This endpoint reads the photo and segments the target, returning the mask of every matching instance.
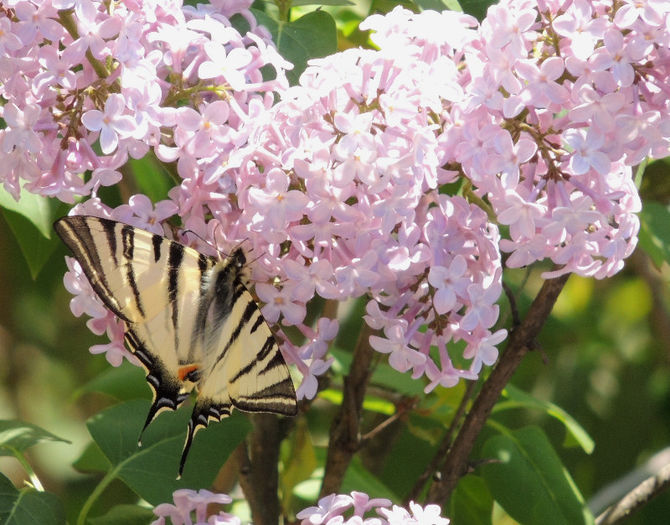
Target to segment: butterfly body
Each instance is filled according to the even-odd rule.
[[[181,244],[120,222],[89,216],[70,216],[58,220],[53,226],[79,262],[92,287],[107,308],[126,323],[125,342],[147,371],[147,380],[153,391],[154,397],[143,430],[164,410],[174,410],[187,399],[194,387],[198,394],[189,425],[179,470],[181,474],[195,433],[212,421],[228,416],[234,408],[245,411],[296,415],[297,409],[295,390],[276,340],[249,291],[245,253],[239,248],[222,261]]]

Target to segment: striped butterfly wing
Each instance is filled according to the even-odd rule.
[[[155,394],[143,431],[162,410],[178,408],[196,383],[199,395],[190,421],[179,469],[180,476],[194,435],[210,421],[228,416],[233,409],[293,415],[297,413],[296,395],[288,370],[274,337],[246,286],[244,253],[239,248],[227,259],[220,261],[158,235],[111,220],[85,216],[73,216],[59,219],[53,227],[73,252],[93,288],[106,306],[127,324],[126,342],[147,370],[147,379]]]
[[[287,367],[276,340],[248,289],[244,271],[246,260],[242,249],[236,249],[227,260],[221,262],[213,269],[211,283],[206,297],[201,304],[201,315],[207,319],[200,336],[205,348],[201,382],[198,387],[199,393],[189,425],[188,432],[180,465],[180,475],[194,435],[199,429],[207,426],[210,420],[218,420],[230,414],[233,408],[249,412],[267,412],[290,416],[297,415],[296,393]]]
[[[126,322],[126,340],[131,350],[147,371],[147,380],[153,390],[154,398],[143,429],[163,410],[176,409],[188,396],[193,387],[203,356],[203,346],[191,337],[196,328],[198,306],[210,272],[217,260],[158,235],[116,221],[88,216],[61,217],[53,226],[79,262],[92,287],[103,302],[113,313]]]

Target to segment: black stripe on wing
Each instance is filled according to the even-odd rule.
[[[242,331],[253,315],[255,313],[259,313],[258,308],[254,301],[250,300],[245,309],[235,329],[231,334],[226,344],[216,359],[213,366],[216,366],[225,356],[231,347],[239,337]]]
[[[183,382],[167,369],[160,357],[149,352],[145,344],[137,335],[131,327],[126,331],[125,338],[133,353],[140,361],[147,372],[146,379],[153,391],[153,400],[144,425],[140,433],[139,443],[141,444],[141,437],[144,431],[157,415],[164,410],[174,410],[189,397],[189,393],[183,390]]]
[[[91,286],[103,303],[108,308],[118,317],[127,322],[131,322],[121,311],[120,307],[108,283],[105,270],[102,264],[98,248],[90,227],[91,220],[97,222],[103,229],[114,268],[118,268],[118,263],[116,255],[116,240],[115,227],[118,223],[114,221],[95,217],[78,216],[62,217],[54,223],[54,228],[63,241],[70,249],[82,268]]]
[[[288,377],[275,384],[270,385],[263,389],[255,392],[249,396],[238,396],[231,399],[233,406],[240,410],[248,412],[266,412],[275,413],[280,415],[293,416],[297,414],[297,407],[296,396],[292,380]]]
[[[179,292],[179,281],[180,267],[183,260],[184,252],[184,246],[175,242],[171,242],[170,245],[168,259],[168,297],[171,310],[171,316],[175,341],[174,342],[175,348],[179,348],[179,332],[178,328],[179,316],[178,296]]]
[[[134,227],[127,225],[123,225],[121,228],[121,233],[123,253],[125,261],[126,278],[128,283],[131,288],[137,309],[142,317],[146,317],[136,280],[133,262],[134,256]]]
[[[153,248],[154,262],[158,262],[161,257],[161,248],[165,240],[164,238],[158,235],[154,234],[152,236],[152,244]]]

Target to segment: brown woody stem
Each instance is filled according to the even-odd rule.
[[[509,381],[525,355],[536,346],[536,340],[569,276],[567,274],[556,278],[546,280],[521,323],[510,333],[506,349],[483,386],[446,456],[444,463],[440,471],[440,479],[431,485],[427,498],[429,502],[441,504],[447,500],[461,477],[467,473],[469,456],[477,438],[505,386]]]
[[[275,525],[279,523],[280,509],[278,494],[278,473],[279,447],[284,435],[281,419],[272,414],[255,414],[251,416],[254,428],[248,439],[248,450],[243,444],[235,450],[235,455],[238,463],[240,484],[250,507],[252,514],[253,522],[258,525]]]
[[[363,401],[371,371],[371,364],[374,352],[368,343],[372,330],[364,323],[355,349],[349,373],[344,379],[343,396],[342,405],[331,426],[324,477],[320,493],[320,497],[339,491],[345,474],[354,454],[358,451],[360,443],[360,421]]]

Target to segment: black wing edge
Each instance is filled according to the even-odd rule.
[[[91,286],[105,306],[119,318],[127,323],[131,321],[119,310],[118,306],[111,299],[112,295],[108,288],[104,278],[104,273],[92,234],[88,222],[93,221],[97,222],[103,227],[108,239],[113,239],[115,226],[120,222],[94,216],[78,215],[60,217],[53,224],[54,229],[64,243],[70,250],[75,258],[79,263]]]
[[[189,392],[183,391],[183,384],[179,379],[169,372],[159,357],[153,355],[147,350],[145,345],[139,338],[132,329],[127,329],[125,336],[125,340],[132,349],[133,354],[138,358],[147,372],[146,379],[153,391],[153,401],[138,439],[138,445],[141,446],[141,439],[144,432],[151,422],[164,410],[176,410],[189,396]]]
[[[231,404],[227,403],[217,403],[209,399],[201,399],[199,398],[195,406],[188,424],[186,437],[181,456],[177,478],[177,481],[181,479],[185,465],[195,434],[202,428],[206,428],[211,420],[219,421],[223,418],[230,416],[233,408]]]

